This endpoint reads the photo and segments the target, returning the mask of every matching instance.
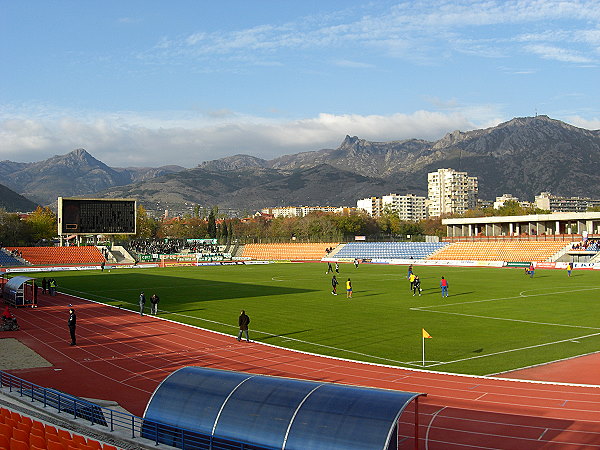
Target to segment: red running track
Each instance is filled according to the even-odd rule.
[[[263,374],[426,393],[419,406],[419,430],[420,448],[435,449],[579,449],[600,448],[600,386],[554,384],[445,374],[347,361],[287,350],[258,343],[239,343],[232,337],[95,303],[59,294],[55,297],[41,296],[38,309],[19,309],[16,313],[22,330],[16,332],[3,332],[2,337],[15,337],[52,363],[54,367],[16,370],[10,372],[33,383],[58,389],[84,398],[114,400],[133,414],[142,415],[152,392],[165,377],[181,367],[195,365]],[[78,346],[70,347],[67,324],[69,302],[76,308],[78,320]]]

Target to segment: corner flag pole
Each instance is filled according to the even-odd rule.
[[[428,338],[432,338],[432,337],[423,327],[422,329],[422,365],[425,366],[425,339]]]

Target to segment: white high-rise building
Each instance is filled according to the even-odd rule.
[[[460,214],[469,209],[474,209],[477,203],[478,183],[477,177],[469,177],[466,172],[458,172],[453,169],[439,169],[435,172],[428,173],[428,208],[429,216],[438,216],[456,213]]]
[[[363,199],[357,200],[357,209],[366,211],[366,212],[373,217],[380,217],[382,210],[382,199],[378,197],[371,197]]]
[[[406,221],[418,221],[427,218],[426,198],[417,196],[413,194],[401,195],[391,194],[382,197],[382,209],[384,210],[388,208],[399,216],[400,219]]]

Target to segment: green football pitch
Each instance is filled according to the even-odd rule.
[[[569,279],[565,270],[537,270],[534,278],[529,278],[522,269],[463,268],[447,267],[414,267],[422,282],[422,296],[413,296],[406,278],[407,266],[375,265],[363,264],[357,269],[348,263],[340,266],[338,296],[331,295],[331,273],[327,274],[324,263],[282,264],[190,267],[153,269],[116,269],[109,272],[90,271],[43,273],[36,276],[56,277],[60,291],[136,311],[139,293],[142,289],[147,296],[146,310],[152,293],[160,295],[159,316],[232,335],[237,335],[237,317],[243,308],[251,318],[250,335],[252,340],[304,351],[369,362],[450,372],[488,375],[594,352],[600,348],[600,273],[590,270],[575,271]],[[442,275],[448,279],[450,297],[442,299],[438,282]],[[422,361],[422,327],[433,337],[425,340],[426,362]],[[345,284],[350,277],[355,292],[352,299],[346,299]]]

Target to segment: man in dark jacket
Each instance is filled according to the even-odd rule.
[[[75,346],[76,344],[76,338],[75,334],[76,324],[76,316],[75,312],[73,308],[69,308],[69,315],[68,324],[71,340],[70,346]]]
[[[242,334],[245,333],[247,343],[248,342],[250,342],[249,337],[248,331],[250,320],[249,316],[245,314],[245,310],[242,310],[240,314],[238,322],[239,326],[239,333],[237,339],[237,340],[241,342]]]

